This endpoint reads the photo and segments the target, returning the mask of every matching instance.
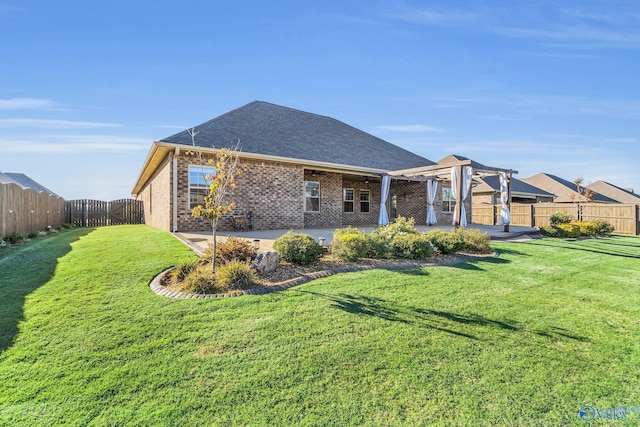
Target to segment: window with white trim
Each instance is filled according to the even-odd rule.
[[[312,181],[305,181],[305,212],[320,212],[320,182]]]
[[[361,190],[359,191],[360,203],[360,212],[365,213],[369,213],[370,211],[370,190]]]
[[[443,208],[443,212],[445,212],[449,213],[454,212],[456,201],[454,197],[453,198],[453,193],[451,188],[444,188],[443,186],[442,192]]]
[[[343,212],[348,213],[353,213],[354,211],[354,190],[352,189],[343,189]]]
[[[192,209],[199,205],[204,205],[204,196],[208,194],[209,186],[207,182],[207,178],[215,175],[215,167],[191,165],[189,167],[189,208]]]

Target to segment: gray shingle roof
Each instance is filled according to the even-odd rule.
[[[195,127],[198,133],[195,138],[196,146],[212,148],[234,148],[236,141],[240,142],[242,152],[256,154],[386,170],[393,170],[430,165],[434,162],[332,118],[260,101],[254,101]],[[192,146],[192,140],[187,130],[159,141]]]
[[[30,188],[38,192],[44,192],[50,195],[56,195],[55,193],[38,183],[24,174],[20,173],[4,173],[0,172],[0,183],[13,183],[23,188]]]
[[[511,189],[512,193],[531,194],[553,197],[553,194],[546,191],[537,187],[522,181],[516,178],[512,177],[511,180]],[[488,176],[481,178],[485,183],[495,191],[500,191],[500,187],[499,176],[492,175],[494,176]]]

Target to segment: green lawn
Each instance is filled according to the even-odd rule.
[[[280,293],[224,299],[171,299],[154,295],[147,285],[154,275],[191,253],[171,235],[143,226],[118,226],[67,231],[0,255],[0,425],[334,425],[488,425],[584,425],[577,412],[584,404],[599,408],[640,406],[640,237],[618,237],[573,241],[543,239],[526,243],[495,243],[501,256],[457,265],[401,271],[376,270],[331,276]],[[640,425],[640,412],[628,414],[626,424]]]

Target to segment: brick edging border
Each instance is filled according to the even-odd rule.
[[[304,274],[298,277],[284,281],[272,286],[264,287],[259,287],[247,290],[241,290],[224,293],[214,294],[194,294],[170,290],[161,284],[164,277],[176,268],[172,267],[162,272],[153,278],[149,285],[150,288],[155,294],[172,298],[224,298],[241,296],[246,295],[262,295],[281,291],[307,283],[313,280],[341,273],[379,269],[400,270],[415,268],[421,268],[431,266],[448,266],[476,259],[489,258],[496,258],[501,255],[495,250],[491,255],[484,256],[463,254],[458,258],[438,263],[418,262],[390,263],[384,263],[367,266],[348,266]]]

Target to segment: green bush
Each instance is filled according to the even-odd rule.
[[[490,253],[493,251],[489,244],[491,239],[487,233],[483,233],[478,230],[470,229],[471,230],[466,230],[462,233],[464,244],[464,249],[471,252],[480,253]]]
[[[217,267],[215,273],[215,281],[218,288],[221,288],[227,291],[250,289],[256,281],[256,272],[251,268],[250,264],[235,259]]]
[[[557,211],[559,212],[554,213],[550,218],[550,223],[552,226],[556,226],[560,224],[565,224],[570,223],[575,220],[574,219],[570,214],[563,212]]]
[[[257,255],[251,244],[248,240],[232,236],[228,236],[226,240],[217,243],[216,254],[217,262],[224,264],[234,260],[238,260],[242,262],[251,262],[255,259]],[[209,262],[212,258],[213,245],[209,244],[206,251],[202,254],[201,259]]]
[[[394,222],[386,226],[381,226],[375,229],[372,234],[373,234],[383,239],[389,244],[397,234],[418,234],[419,232],[415,227],[415,222],[414,218],[410,218],[398,217]]]
[[[599,219],[598,219],[591,222],[593,224],[594,228],[594,232],[596,236],[603,236],[612,234],[614,230],[614,226],[606,221]]]
[[[461,232],[457,230],[451,232],[447,232],[441,229],[436,229],[429,231],[426,235],[431,241],[434,247],[442,254],[449,254],[457,252],[465,248],[465,243]]]
[[[38,233],[33,231],[29,232],[28,232],[26,236],[27,239],[34,239],[38,237]]]
[[[347,261],[355,261],[361,258],[368,256],[371,248],[369,239],[366,233],[356,228],[350,227],[341,229],[337,229],[334,233],[331,249],[332,255],[340,259]]]
[[[14,232],[10,234],[5,236],[4,239],[6,241],[10,244],[16,244],[24,241],[24,236],[16,232]]]
[[[560,231],[561,229],[563,233],[562,237],[569,238],[573,238],[580,237],[581,232],[580,231],[580,226],[577,225],[573,223],[562,223],[556,226]]]
[[[182,291],[187,293],[202,294],[206,294],[221,293],[226,291],[226,289],[220,287],[216,282],[210,265],[199,265],[188,273],[184,278],[182,285]]]
[[[562,237],[563,231],[553,226],[542,226],[544,227],[540,227],[540,233],[545,236],[550,237],[555,237],[557,238]]]
[[[374,258],[386,258],[389,256],[390,248],[390,243],[384,237],[376,233],[372,233],[368,234],[369,246],[369,252],[368,256]]]
[[[391,252],[395,257],[413,259],[424,259],[430,257],[433,253],[433,247],[430,239],[424,234],[398,234],[391,240]]]
[[[291,230],[275,240],[273,246],[274,250],[278,253],[279,257],[284,261],[302,265],[308,264],[318,260],[324,253],[324,249],[314,240],[312,236],[306,234],[294,233]]]
[[[581,221],[571,223],[579,227],[581,236],[594,236],[595,234],[595,226],[593,222],[587,222]]]

